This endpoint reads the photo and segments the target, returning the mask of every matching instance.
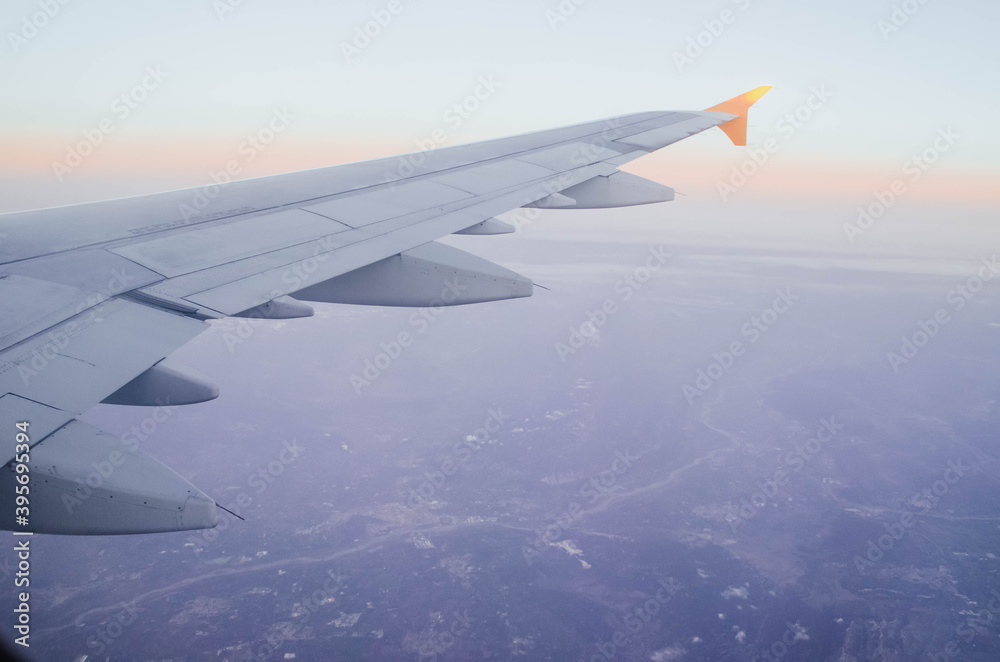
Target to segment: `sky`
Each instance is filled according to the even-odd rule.
[[[10,0],[0,11],[0,87],[0,213],[203,185],[233,157],[241,161],[240,177],[251,177],[415,151],[440,127],[452,145],[646,110],[703,109],[762,84],[775,86],[751,113],[749,148],[734,148],[719,131],[705,132],[625,168],[675,187],[685,196],[669,211],[686,221],[673,227],[679,234],[783,238],[844,246],[847,224],[898,180],[904,189],[865,239],[872,246],[974,246],[990,236],[1000,197],[996,109],[1000,103],[1000,45],[995,38],[1000,6],[988,0],[795,2],[791,0],[719,0],[707,3],[639,0],[566,0],[483,2],[448,0],[378,0],[332,3],[250,0],[183,0],[153,4],[106,0]],[[623,223],[661,222],[664,211],[621,211]],[[734,167],[753,171],[747,181],[734,177]],[[914,156],[932,161],[914,173]],[[272,140],[246,147],[261,132]]]

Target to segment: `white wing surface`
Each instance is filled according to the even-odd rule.
[[[5,445],[7,464],[0,473],[0,492],[14,498],[30,485],[30,513],[22,523],[10,507],[0,512],[0,528],[46,533],[117,534],[208,528],[217,524],[215,501],[144,452],[75,419],[97,403],[155,406],[202,402],[217,396],[217,389],[203,378],[160,364],[170,353],[207,328],[205,320],[230,316],[281,318],[311,316],[308,301],[397,306],[456,305],[531,296],[533,283],[516,273],[435,240],[453,233],[496,234],[513,231],[494,216],[525,206],[553,209],[607,208],[670,201],[672,189],[617,170],[620,165],[712,127],[721,126],[737,145],[745,142],[747,109],[770,88],[760,88],[706,111],[651,112],[416,154],[132,198],[0,216],[0,309],[0,433],[12,439],[20,423],[27,428],[25,446]]]

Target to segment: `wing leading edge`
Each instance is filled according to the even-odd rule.
[[[598,209],[672,201],[673,189],[617,170],[621,165],[717,125],[738,145],[745,144],[747,110],[771,88],[762,87],[703,111],[673,111],[637,114],[496,140],[382,159],[155,195],[0,216],[0,301],[6,316],[0,323],[0,425],[11,431],[17,423],[30,422],[31,517],[27,526],[0,516],[0,528],[62,534],[142,533],[215,527],[216,503],[187,481],[135,447],[75,419],[97,403],[165,406],[213,399],[218,390],[203,378],[160,362],[207,327],[205,320],[230,316],[283,318],[311,316],[310,301],[405,306],[456,305],[531,296],[531,280],[470,254],[434,241],[453,233],[491,235],[513,231],[494,216],[525,206],[547,209]],[[14,497],[18,473],[11,448],[0,476],[0,492]]]

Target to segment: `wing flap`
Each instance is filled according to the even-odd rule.
[[[621,156],[623,148],[612,143],[601,144],[602,141],[577,141],[519,156],[518,160],[530,163],[547,168],[555,172],[616,158]],[[618,151],[610,147],[620,147]]]
[[[76,415],[87,410],[204,330],[205,323],[116,297],[71,318],[49,330],[0,353],[0,393],[17,395]]]
[[[199,288],[196,282],[186,283],[193,291],[182,294],[168,284],[153,286],[152,291],[166,291],[197,305],[228,315],[233,315],[278,297],[291,294],[305,288],[384,259],[479,223],[496,215],[525,205],[559,190],[603,174],[617,171],[615,167],[600,163],[556,176],[548,172],[548,177],[492,197],[481,196],[459,204],[473,203],[456,211],[428,210],[411,215],[370,224],[363,229],[323,238],[297,248],[298,259],[286,261],[278,267],[261,272],[257,263],[251,268],[238,268],[237,264],[225,265],[226,275],[218,279],[229,281],[211,288]],[[232,278],[238,270],[249,275],[242,278]],[[340,236],[351,244],[335,245]],[[212,273],[205,273],[204,278],[216,280]]]
[[[95,294],[69,285],[13,274],[8,274],[0,278],[0,308],[4,313],[0,318],[0,347],[6,347],[51,327],[83,309],[109,297],[97,294],[99,300],[88,304],[88,300]]]
[[[284,209],[261,216],[244,218],[182,232],[170,232],[152,239],[113,248],[114,253],[168,277],[173,277],[302,243],[320,236],[336,234],[352,228],[329,218],[298,209]]]
[[[15,424],[23,422],[29,422],[29,438],[33,444],[40,441],[73,419],[75,415],[13,394],[8,393],[0,398],[0,424],[3,430],[15,431]],[[5,458],[5,462],[14,456],[13,445],[9,444],[9,450]]]
[[[377,192],[367,192],[338,196],[329,200],[303,207],[306,211],[339,221],[353,228],[357,228],[388,219],[400,217],[418,211],[440,207],[472,197],[470,193],[430,180],[423,180],[404,184],[381,187]]]
[[[690,136],[718,125],[727,118],[723,116],[716,117],[699,113],[674,113],[669,122],[661,126],[642,132],[628,135],[615,141],[620,144],[637,147],[650,152],[658,150],[684,139]]]
[[[432,180],[474,195],[485,195],[500,190],[525,184],[551,176],[554,172],[548,168],[516,159],[495,161],[435,176]]]

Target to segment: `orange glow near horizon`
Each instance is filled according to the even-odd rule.
[[[995,175],[972,172],[931,172],[914,183],[898,173],[888,173],[883,170],[846,163],[795,160],[769,163],[756,174],[747,178],[747,183],[731,196],[735,199],[744,194],[774,196],[778,199],[815,197],[843,200],[845,205],[867,203],[874,193],[888,188],[896,178],[902,180],[907,191],[906,199],[940,202],[981,204],[1000,203],[1000,192],[995,185]],[[693,194],[719,196],[718,182],[731,183],[733,174],[732,165],[709,159],[686,159],[677,163],[639,162],[627,165],[623,169]]]
[[[341,142],[333,138],[321,138],[309,144],[298,141],[277,141],[248,163],[230,140],[163,137],[104,146],[93,153],[69,178],[84,180],[147,177],[153,182],[160,177],[184,180],[186,187],[207,184],[212,173],[223,170],[231,160],[240,163],[239,179],[243,179],[393,156],[415,151],[416,146],[403,140]],[[817,196],[841,198],[847,203],[863,202],[877,190],[886,189],[900,173],[887,172],[875,165],[801,159],[790,157],[765,164],[734,195]],[[673,158],[666,152],[628,164],[623,169],[699,196],[718,196],[718,183],[731,181],[734,164],[742,163],[742,152],[736,152],[736,159],[719,159],[717,150],[708,155],[695,155],[688,149]],[[909,198],[979,204],[1000,202],[1000,190],[995,185],[995,174],[953,169],[929,172],[917,182],[904,181]],[[0,170],[47,185],[59,186],[52,164],[66,155],[65,136],[10,139],[7,143],[0,165]]]

